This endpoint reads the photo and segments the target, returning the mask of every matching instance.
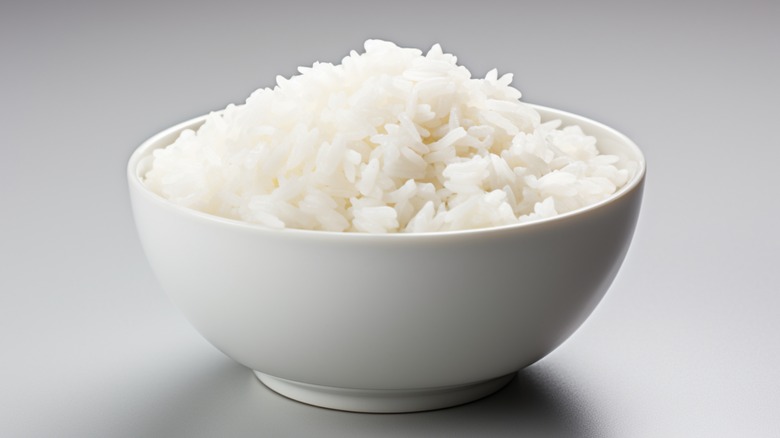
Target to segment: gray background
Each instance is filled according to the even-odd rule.
[[[597,436],[601,437],[780,436],[780,296],[778,292],[778,164],[780,160],[780,2],[765,1],[625,4],[621,2],[386,2],[374,5],[356,1],[249,3],[19,2],[0,3],[0,209],[0,436],[166,436]],[[317,409],[277,396],[203,340],[168,301],[145,263],[131,217],[123,167],[132,150],[150,135],[173,124],[245,99],[250,92],[317,60],[336,62],[371,36],[425,49],[439,41],[478,77],[494,67],[512,73],[526,101],[572,111],[611,125],[633,138],[645,151],[649,164],[645,201],[634,243],[613,288],[587,322],[561,348],[522,372],[510,386],[490,398],[457,408],[420,414],[365,415]]]

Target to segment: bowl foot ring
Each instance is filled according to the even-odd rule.
[[[254,371],[259,380],[270,389],[288,398],[311,405],[345,411],[375,413],[395,413],[424,411],[445,408],[464,404],[487,396],[503,388],[515,377],[516,372],[501,377],[463,385],[423,389],[401,390],[368,390],[322,386],[288,380]]]

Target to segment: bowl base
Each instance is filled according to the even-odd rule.
[[[288,398],[311,405],[345,411],[373,413],[395,413],[424,411],[445,408],[463,404],[485,397],[499,390],[509,383],[516,375],[515,373],[484,381],[462,385],[423,389],[401,390],[367,390],[322,386],[288,380],[254,371],[259,380],[272,390]]]

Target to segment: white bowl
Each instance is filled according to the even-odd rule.
[[[545,356],[570,336],[594,309],[613,280],[627,252],[639,214],[645,170],[644,158],[638,147],[624,135],[597,122],[565,112],[536,106],[544,119],[559,118],[566,124],[576,124],[598,139],[600,150],[640,163],[629,183],[608,199],[575,212],[532,223],[468,231],[382,235],[285,229],[280,231],[209,215],[173,204],[147,189],[140,178],[149,168],[152,151],[170,144],[183,129],[200,126],[203,116],[167,129],[144,142],[130,158],[128,169],[129,187],[135,220],[146,255],[164,290],[200,333],[225,354],[253,370],[264,384],[281,394],[306,403],[343,410],[371,412],[399,412],[425,410],[457,405],[488,395],[504,386],[518,371]]]

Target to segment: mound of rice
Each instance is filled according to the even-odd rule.
[[[541,122],[539,112],[519,101],[521,93],[510,85],[513,75],[490,71],[484,79],[475,79],[437,44],[426,54],[385,41],[368,40],[363,55],[352,51],[339,65],[317,63],[289,79],[278,77],[276,88],[256,90],[243,105],[229,105],[223,112],[210,114],[198,131],[186,130],[172,145],[154,152],[153,164],[144,181],[151,190],[175,203],[215,215],[279,229],[284,228],[377,233],[457,230],[521,223],[575,210],[610,196],[628,180],[628,170],[617,168],[617,156],[599,154],[595,140],[576,126],[561,127],[560,121]]]

